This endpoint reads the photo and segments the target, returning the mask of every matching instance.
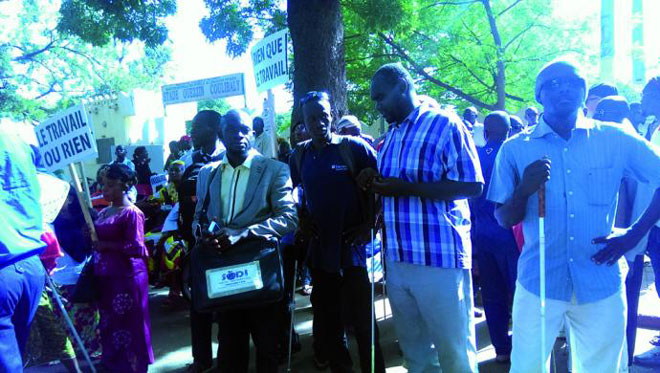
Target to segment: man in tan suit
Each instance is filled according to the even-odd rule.
[[[251,148],[250,141],[253,134],[252,123],[245,113],[233,110],[222,116],[224,141],[227,150],[223,160],[206,165],[199,173],[197,185],[197,202],[193,229],[198,237],[209,247],[213,247],[222,252],[249,235],[253,235],[279,239],[283,235],[295,229],[298,220],[292,194],[292,184],[287,165],[263,156]],[[220,372],[247,372],[249,360],[249,336],[253,338],[257,351],[257,372],[277,372],[279,325],[280,320],[276,317],[279,313],[278,304],[255,308],[218,312]],[[207,229],[200,227],[199,222],[208,189],[210,190],[207,217],[209,222],[215,222],[219,228],[216,234],[210,234]]]

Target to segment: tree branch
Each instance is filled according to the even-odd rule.
[[[494,77],[494,81],[497,94],[497,102],[496,106],[501,109],[504,109],[506,96],[505,91],[506,82],[505,67],[503,60],[504,56],[504,51],[502,47],[502,41],[492,9],[490,4],[490,0],[482,0],[482,3],[486,12],[491,32],[496,49],[497,58],[496,63],[496,74]]]
[[[469,68],[466,63],[449,53],[449,57],[454,61],[465,68],[466,71],[481,84],[486,87],[493,89],[494,87],[493,85],[489,85],[484,81]]]
[[[345,61],[347,64],[350,63],[362,61],[370,59],[379,58],[391,57],[395,57],[399,55],[396,54],[388,53],[385,53],[381,54],[377,54],[365,56],[360,58],[346,59]]]
[[[503,14],[507,12],[522,1],[523,0],[516,0],[510,5],[506,8],[500,12],[498,13],[497,17],[499,17],[503,15]]]
[[[504,45],[503,50],[506,51],[508,47],[520,37],[524,35],[526,32],[539,25],[534,22],[529,22],[531,23],[513,37]]]
[[[517,101],[522,102],[526,101],[523,98],[509,94],[507,92],[506,97],[508,98]]]
[[[51,41],[45,46],[44,47],[17,57],[13,58],[13,61],[15,61],[19,62],[27,60],[31,60],[36,56],[47,51],[48,50],[54,47],[54,44],[56,40],[51,39]],[[15,45],[11,45],[14,47],[20,50],[25,51],[25,49],[21,47]]]
[[[424,7],[424,9],[426,9],[438,6],[453,5],[467,5],[475,3],[476,3],[480,0],[471,0],[467,1],[458,1],[460,2],[443,1],[437,2]]]
[[[465,27],[475,40],[478,46],[479,45],[483,45],[482,41],[481,40],[475,32],[466,24],[464,19],[461,20],[461,21],[464,27]]]
[[[473,104],[486,109],[493,110],[497,109],[495,105],[488,104],[471,95],[432,76],[425,71],[423,67],[417,64],[414,59],[410,57],[402,47],[395,43],[392,39],[381,32],[377,34],[383,41],[394,49],[400,57],[404,59],[414,68],[417,73],[425,78],[430,82],[443,88],[461,98]]]

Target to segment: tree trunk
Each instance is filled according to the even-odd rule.
[[[292,115],[292,124],[302,120],[299,103],[301,97],[308,91],[327,91],[330,95],[335,120],[347,112],[346,93],[346,77],[343,40],[344,34],[340,0],[287,0],[288,24],[292,41],[294,58],[293,71],[293,91],[294,103]]]

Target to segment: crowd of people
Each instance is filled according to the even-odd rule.
[[[75,348],[48,294],[59,292],[88,352],[109,372],[146,372],[153,359],[148,303],[149,285],[170,287],[166,305],[189,308],[193,362],[188,371],[248,372],[251,337],[255,344],[257,372],[277,372],[291,343],[294,352],[301,348],[296,331],[289,332],[296,277],[312,300],[314,365],[335,372],[352,372],[354,364],[348,351],[348,329],[355,335],[361,372],[386,371],[377,324],[372,332],[373,309],[367,248],[375,233],[381,231],[385,273],[398,343],[409,372],[478,372],[474,295],[480,290],[490,337],[500,363],[511,363],[511,372],[543,372],[548,365],[553,343],[562,330],[570,344],[573,372],[621,372],[633,364],[638,301],[645,253],[660,279],[660,122],[660,76],[650,80],[643,90],[641,103],[628,103],[611,84],[600,83],[590,87],[578,65],[560,59],[545,66],[535,79],[535,98],[542,107],[522,109],[524,120],[504,111],[489,112],[480,124],[478,109],[469,106],[461,117],[428,97],[418,95],[411,74],[397,62],[381,66],[371,79],[371,100],[390,128],[378,140],[362,133],[363,122],[349,114],[336,119],[331,97],[324,91],[307,92],[299,102],[302,119],[291,127],[291,143],[270,141],[262,117],[250,118],[245,112],[202,110],[193,117],[191,134],[169,144],[170,155],[166,160],[167,184],[152,189],[150,159],[146,147],[137,147],[128,161],[126,146],[116,146],[114,161],[99,168],[91,193],[93,228],[83,230],[86,205],[82,207],[73,188],[55,221],[41,221],[37,170],[42,171],[37,148],[13,141],[0,127],[1,181],[0,213],[7,223],[0,236],[0,371],[20,372],[25,364],[58,359],[71,371],[78,372],[79,346]],[[280,301],[207,310],[199,306],[204,295],[193,284],[210,274],[196,271],[194,250],[228,258],[254,240],[276,243],[282,259],[284,297]],[[213,324],[218,323],[217,365],[212,352]],[[545,230],[540,233],[538,221],[544,210]],[[640,363],[660,366],[660,361],[637,359]],[[86,298],[83,285],[94,287]],[[56,287],[44,285],[50,275]],[[545,236],[544,253],[539,242]]]

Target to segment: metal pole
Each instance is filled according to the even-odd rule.
[[[291,315],[290,320],[290,325],[288,345],[288,355],[287,368],[287,372],[291,372],[291,366],[292,344],[292,340],[294,325],[295,303],[295,295],[297,271],[298,261],[294,259],[294,268],[292,284],[292,293],[291,291],[292,296],[290,302],[289,307]]]
[[[546,253],[544,224],[545,216],[545,183],[542,183],[538,191],[538,202],[539,224],[539,254],[540,276],[540,290],[539,294],[540,298],[541,338],[541,371],[545,373],[546,363],[546,279],[545,256]]]
[[[374,373],[375,371],[375,303],[375,270],[374,247],[374,231],[372,227],[371,232],[371,372]]]
[[[89,366],[92,373],[96,373],[96,370],[91,360],[82,340],[76,330],[72,322],[54,285],[50,276],[51,275],[46,274],[46,278],[48,284],[52,290],[52,295],[56,302],[67,325],[74,337],[82,352],[85,359]]]

